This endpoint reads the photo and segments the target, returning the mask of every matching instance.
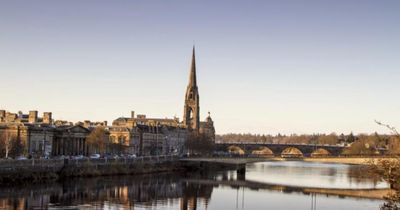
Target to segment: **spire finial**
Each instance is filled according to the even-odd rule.
[[[193,45],[192,58],[192,60],[190,72],[190,78],[189,85],[193,87],[197,86],[196,75],[196,70],[195,53],[195,45]]]

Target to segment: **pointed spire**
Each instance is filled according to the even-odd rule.
[[[194,87],[196,87],[197,86],[196,71],[195,54],[195,46],[193,45],[192,59],[190,75],[189,86]]]

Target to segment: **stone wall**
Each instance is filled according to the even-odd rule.
[[[171,171],[179,168],[178,160],[178,156],[149,156],[147,157],[140,157],[132,159],[95,159],[73,160],[68,159],[52,160],[39,160],[35,159],[27,160],[0,160],[0,185],[13,182],[26,181],[30,182],[39,181],[45,181],[50,178],[68,177],[75,176],[93,176],[110,175],[131,174],[154,173],[152,172]]]

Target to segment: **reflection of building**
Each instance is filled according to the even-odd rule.
[[[110,209],[134,209],[134,207],[157,209],[162,207],[174,205],[178,208],[196,210],[196,208],[207,204],[211,196],[213,189],[213,185],[200,185],[184,182],[178,174],[163,174],[154,176],[135,176],[135,178],[128,176],[122,176],[117,179],[110,177],[102,177],[83,179],[78,179],[73,181],[67,180],[63,183],[56,182],[51,184],[33,185],[27,185],[22,188],[11,186],[0,188],[0,209],[42,209],[55,208],[62,209],[73,206],[88,206],[93,208],[94,204],[102,210],[106,204]]]

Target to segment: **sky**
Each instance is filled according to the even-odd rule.
[[[262,0],[241,1],[235,0],[204,1],[180,0],[139,1],[131,0],[71,0],[67,1],[41,0],[0,0],[0,108],[13,112],[35,110],[40,112],[52,111],[54,118],[72,121],[110,121],[122,116],[130,116],[130,110],[152,117],[182,117],[185,91],[188,81],[192,47],[195,43],[201,119],[205,119],[209,111],[215,123],[217,133],[309,134],[316,133],[355,133],[390,132],[373,121],[378,120],[400,128],[400,0],[388,0],[278,0],[274,1]]]

